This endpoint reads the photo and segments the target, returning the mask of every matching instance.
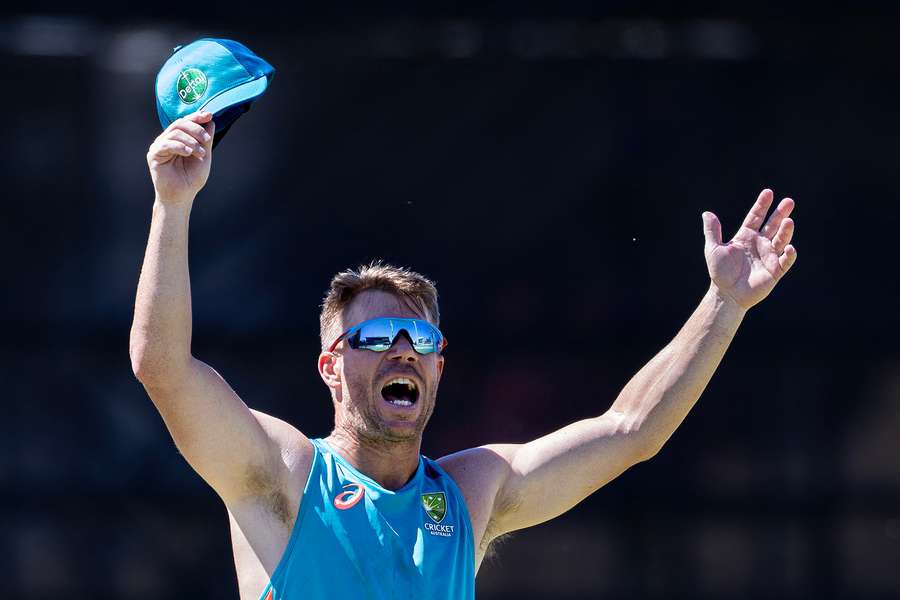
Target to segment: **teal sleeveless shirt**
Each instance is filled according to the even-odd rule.
[[[469,514],[460,490],[450,476],[434,461],[421,454],[415,476],[397,491],[388,490],[354,468],[323,439],[313,439],[314,453],[310,472],[289,542],[262,596],[262,600],[311,600],[331,598],[386,600],[391,599],[474,600],[475,581],[474,558],[474,538]]]

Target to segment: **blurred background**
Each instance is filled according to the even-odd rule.
[[[205,36],[237,38],[277,67],[273,85],[216,149],[210,181],[194,206],[191,235],[195,355],[215,366],[250,406],[292,422],[311,437],[329,434],[333,418],[329,396],[316,372],[319,303],[333,273],[378,258],[417,269],[439,282],[448,365],[422,452],[433,458],[481,443],[526,441],[607,409],[630,377],[674,337],[708,288],[700,212],[715,211],[729,239],[763,186],[796,199],[798,263],[767,300],[751,310],[696,408],[656,459],[633,468],[562,517],[508,537],[478,573],[478,598],[879,598],[900,596],[900,365],[896,260],[899,24],[890,2],[843,3],[774,10],[738,1],[727,11],[712,3],[511,3],[374,6],[346,1],[331,7],[211,9],[195,17],[178,17],[163,5],[0,14],[3,214],[0,241],[4,273],[0,373],[5,399],[0,428],[0,595],[21,598],[238,598],[225,509],[182,459],[129,365],[128,334],[154,197],[144,155],[159,130],[153,95],[154,76],[174,46]]]

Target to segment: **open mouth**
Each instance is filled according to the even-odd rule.
[[[381,390],[383,398],[389,403],[396,406],[411,407],[417,402],[419,395],[419,391],[415,382],[407,378],[401,377],[390,379]]]

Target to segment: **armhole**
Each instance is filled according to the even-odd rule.
[[[313,448],[313,452],[309,472],[297,512],[297,516],[286,547],[267,584],[260,596],[260,600],[276,600],[275,591],[273,584],[280,576],[293,551],[310,502],[307,502],[308,494],[313,477],[316,472],[321,454],[320,446],[312,438],[307,438]]]
[[[431,466],[445,477],[454,490],[456,496],[459,500],[468,526],[469,535],[467,537],[470,549],[473,571],[474,573],[476,556],[476,542],[474,538],[475,528],[467,504],[465,497],[460,488],[453,477],[445,470],[436,461],[426,458]]]

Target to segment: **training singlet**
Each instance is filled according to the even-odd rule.
[[[335,598],[386,600],[392,599],[474,600],[475,581],[474,560],[474,539],[469,514],[460,490],[451,478],[435,461],[420,455],[417,471],[408,483],[396,491],[388,490],[354,468],[323,439],[312,439],[314,454],[310,472],[287,547],[261,596],[263,600],[311,600]]]

